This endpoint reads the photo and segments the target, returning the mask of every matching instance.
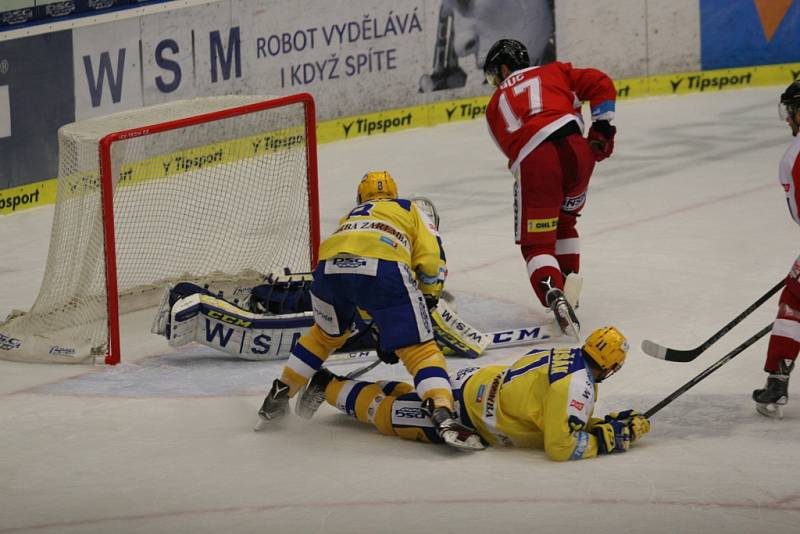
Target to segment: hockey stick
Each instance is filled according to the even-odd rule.
[[[649,340],[644,340],[641,346],[642,350],[648,355],[657,358],[677,362],[689,362],[694,360],[707,349],[722,337],[776,293],[785,285],[785,278],[745,310],[699,346],[695,348],[687,350],[683,350],[668,348]]]
[[[724,356],[719,360],[709,367],[664,399],[644,413],[645,417],[649,418],[702,380],[749,347],[772,330],[772,322],[765,327]]]
[[[539,325],[526,328],[510,329],[482,334],[490,337],[486,350],[524,345],[536,344],[551,340],[554,336],[552,327],[549,325]],[[338,362],[359,361],[371,358],[377,358],[377,351],[373,350],[363,350],[361,351],[340,352],[332,353],[326,361],[331,362]]]
[[[350,379],[354,379],[359,377],[365,374],[370,371],[381,363],[382,363],[382,360],[378,359],[365,366],[355,370],[345,375],[345,378]]]

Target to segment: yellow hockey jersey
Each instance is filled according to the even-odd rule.
[[[380,199],[366,202],[358,206],[340,220],[338,228],[320,244],[319,259],[323,260],[344,254],[401,262],[407,264],[416,273],[419,287],[423,293],[438,296],[442,289],[446,272],[446,260],[438,232],[429,218],[408,199]]]
[[[497,366],[477,368],[468,376],[464,376],[463,405],[476,429],[490,444],[544,449],[550,458],[557,461],[574,460],[597,456],[597,439],[589,431],[597,420],[592,418],[597,391],[593,377],[587,366],[580,348],[534,349],[509,367]]]

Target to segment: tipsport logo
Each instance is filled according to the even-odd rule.
[[[728,86],[745,85],[751,85],[752,81],[752,73],[748,72],[740,75],[719,75],[715,76],[695,75],[679,78],[675,80],[670,80],[673,93],[677,93],[679,89],[684,88],[693,91],[703,92],[709,89],[714,90],[721,90]]]
[[[0,211],[7,210],[14,212],[19,207],[23,207],[30,204],[35,205],[39,203],[40,190],[37,187],[33,192],[5,197],[0,196]]]
[[[360,118],[356,120],[342,125],[346,139],[352,134],[355,135],[361,134],[372,135],[376,133],[383,133],[388,131],[412,126],[413,115],[409,111],[406,115],[399,117],[371,120],[367,118]]]

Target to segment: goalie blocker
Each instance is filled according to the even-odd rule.
[[[237,289],[236,294],[247,294],[239,306],[239,300],[232,303],[207,288],[184,282],[169,288],[165,293],[153,323],[151,331],[166,338],[172,347],[179,347],[195,342],[243,359],[256,361],[287,359],[296,342],[314,323],[309,294],[310,275],[291,275],[281,281],[268,276],[267,283],[247,290]],[[481,332],[461,319],[444,300],[440,300],[432,315],[435,337],[445,356],[476,358],[490,348],[536,343],[551,339],[553,332],[551,325],[544,325],[486,333]],[[331,359],[354,359],[373,355],[377,345],[370,332],[370,323],[358,319],[351,327],[351,337],[341,350],[345,354],[333,355]]]

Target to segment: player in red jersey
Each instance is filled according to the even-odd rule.
[[[780,296],[777,317],[773,325],[764,370],[769,373],[765,388],[754,390],[753,395],[758,412],[768,416],[782,417],[781,406],[787,404],[789,375],[800,352],[800,256],[795,261],[787,277],[785,286]],[[779,109],[781,118],[788,123],[795,138],[783,156],[779,169],[779,179],[785,193],[790,214],[794,221],[800,224],[800,139],[797,135],[800,130],[800,81],[794,81],[780,97]]]
[[[542,304],[553,309],[562,331],[578,338],[579,324],[571,305],[563,295],[564,277],[579,270],[580,249],[576,220],[585,203],[587,188],[595,163],[609,157],[613,151],[616,129],[608,122],[614,118],[616,92],[613,81],[600,70],[573,68],[571,64],[557,61],[540,66],[531,66],[527,50],[523,44],[511,39],[501,39],[489,49],[484,66],[487,81],[497,88],[487,107],[486,117],[493,139],[509,160],[509,167],[514,177],[515,236],[527,264],[531,285]],[[589,100],[593,123],[586,138],[582,137],[583,123],[580,104]]]

